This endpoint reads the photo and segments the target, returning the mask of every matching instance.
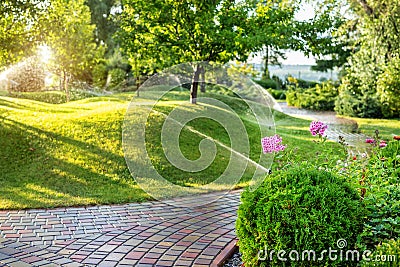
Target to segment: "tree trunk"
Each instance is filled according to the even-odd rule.
[[[140,80],[138,75],[135,80],[136,84],[136,94],[138,98],[139,96],[139,94]]]
[[[369,6],[366,0],[359,0],[359,4],[360,3],[364,10],[367,14],[367,15],[371,16],[374,12],[374,11],[370,5]]]
[[[63,90],[65,91],[66,97],[66,102],[69,102],[70,100],[70,94],[68,84],[68,79],[67,74],[64,70],[63,75]]]
[[[203,67],[199,65],[198,65],[194,73],[191,87],[190,92],[190,103],[195,104],[197,103],[197,95],[199,83],[199,78],[200,74],[203,70]]]
[[[202,66],[202,70],[200,74],[200,91],[203,93],[207,92],[206,91],[205,76],[205,70]]]
[[[135,76],[136,80],[135,78],[136,84],[136,89],[137,97],[139,97],[139,93],[140,81],[138,65],[138,59],[139,58],[135,57],[134,66],[135,70],[135,74],[136,78]]]
[[[266,46],[266,53],[264,59],[264,68],[262,76],[263,79],[269,79],[270,77],[268,66],[269,64],[269,48],[270,47]]]

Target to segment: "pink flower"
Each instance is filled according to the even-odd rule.
[[[382,148],[387,146],[386,142],[385,141],[381,141],[379,145],[379,147],[381,147]]]
[[[264,154],[269,153],[282,151],[287,147],[281,144],[282,140],[282,139],[279,135],[275,134],[274,136],[266,137],[262,138],[261,141],[262,146]]]
[[[317,135],[324,136],[325,131],[328,127],[329,126],[323,123],[324,122],[316,121],[312,121],[310,125],[310,131],[313,136]]]
[[[375,140],[371,138],[367,138],[365,141],[367,142],[365,143],[374,144],[375,142]]]

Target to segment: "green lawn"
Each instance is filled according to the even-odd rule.
[[[354,118],[350,118],[357,122],[359,126],[359,129],[365,134],[369,136],[373,137],[375,133],[375,130],[379,130],[381,136],[386,139],[392,140],[393,136],[396,135],[400,135],[400,119],[372,119]]]
[[[0,209],[13,209],[137,202],[148,200],[151,198],[137,186],[126,165],[122,149],[121,130],[126,110],[134,93],[126,93],[103,97],[93,97],[77,101],[56,105],[30,100],[0,96]],[[194,187],[210,182],[223,172],[227,164],[230,153],[222,146],[217,146],[218,151],[216,159],[210,167],[198,173],[184,173],[167,162],[161,147],[159,134],[162,124],[164,114],[168,114],[174,106],[182,104],[188,96],[184,93],[175,93],[157,106],[148,123],[149,131],[146,131],[147,148],[156,169],[165,177],[175,184]],[[275,119],[278,133],[291,148],[298,147],[298,155],[305,159],[312,159],[319,150],[308,131],[309,121],[289,117],[276,112]],[[244,122],[250,141],[250,158],[257,160],[261,154],[260,133],[253,117],[248,114],[246,105],[238,99],[224,96],[217,97],[232,107]],[[205,119],[196,119],[189,123],[190,127],[217,140],[221,143],[229,146],[230,142],[225,130],[215,122]],[[202,138],[190,129],[184,129],[180,136],[181,151],[187,158],[196,159],[199,155],[198,145]],[[238,186],[245,186],[254,172],[254,166],[249,165]],[[188,112],[195,113],[205,109],[212,109],[216,107],[201,105],[184,105]],[[385,126],[388,133],[400,128],[397,122],[389,121]],[[273,168],[280,168],[280,160],[274,162]],[[339,145],[331,143],[327,146],[336,150]],[[215,190],[225,189],[222,185]],[[147,99],[138,99],[145,102]],[[360,123],[362,130],[364,126]]]

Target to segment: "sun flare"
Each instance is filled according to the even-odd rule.
[[[52,52],[50,47],[46,45],[40,45],[38,49],[38,53],[40,57],[40,58],[44,63],[48,63],[52,55]]]

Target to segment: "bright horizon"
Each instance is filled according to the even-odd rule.
[[[316,60],[313,56],[307,57],[303,52],[297,51],[287,51],[286,54],[287,59],[280,62],[284,65],[315,65]],[[309,3],[303,3],[301,7],[295,15],[295,19],[299,21],[305,21],[313,18],[315,15],[314,7]],[[248,63],[258,63],[258,64],[262,63],[263,53],[257,53],[249,58]]]
[[[289,51],[286,53],[287,59],[281,61],[282,65],[315,65],[315,58],[313,57],[309,57],[305,56],[303,52],[297,51]],[[263,62],[263,55],[258,53],[248,60],[247,62],[252,64],[254,63],[258,64],[262,64]]]

